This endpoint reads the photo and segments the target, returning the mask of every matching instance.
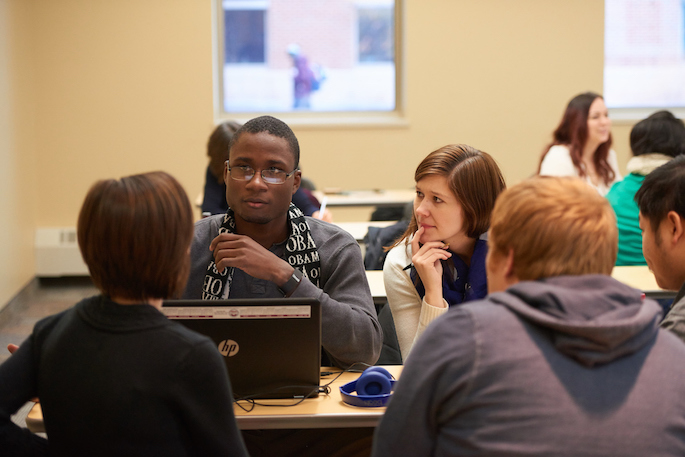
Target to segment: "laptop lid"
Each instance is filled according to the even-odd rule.
[[[213,341],[224,358],[235,398],[292,398],[317,395],[320,378],[321,348],[321,313],[319,300],[308,298],[270,298],[266,299],[195,300],[168,300],[163,303],[162,312],[169,318],[179,322],[190,329],[207,336]]]

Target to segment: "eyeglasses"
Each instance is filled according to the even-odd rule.
[[[269,184],[282,184],[297,171],[297,168],[289,173],[286,172],[277,168],[262,169],[260,173],[263,181]],[[248,166],[236,166],[234,167],[229,167],[228,172],[232,179],[239,181],[250,181],[255,175],[255,170]]]

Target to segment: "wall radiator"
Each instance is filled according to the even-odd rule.
[[[87,267],[83,261],[78,246],[76,231],[75,227],[48,227],[36,229],[35,245],[36,277],[81,276],[88,276],[89,274]]]

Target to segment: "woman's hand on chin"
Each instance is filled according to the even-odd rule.
[[[441,241],[430,241],[421,245],[419,241],[424,231],[422,226],[414,235],[411,243],[412,249],[412,262],[423,284],[426,291],[425,298],[426,302],[433,306],[440,307],[444,307],[442,288],[442,281],[443,269],[441,261],[449,259],[453,254],[447,250],[449,246]]]

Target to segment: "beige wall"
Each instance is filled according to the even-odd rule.
[[[420,160],[429,152],[448,143],[460,142],[470,144],[493,154],[500,164],[510,185],[535,172],[539,157],[569,99],[579,92],[590,90],[601,92],[603,69],[603,1],[592,0],[567,2],[554,0],[506,0],[468,1],[445,0],[425,2],[408,1],[406,7],[406,86],[408,129],[316,130],[298,132],[304,146],[303,159],[306,174],[312,176],[318,186],[349,187],[407,187],[413,185],[413,171]]]
[[[32,92],[30,45],[30,36],[21,26],[28,18],[27,3],[8,0],[0,0],[0,212],[2,219],[0,226],[0,309],[34,276],[33,248],[36,221],[36,168],[35,149],[33,139],[34,99]]]
[[[36,0],[31,27],[36,35],[35,56],[40,65],[36,75],[36,95],[39,105],[36,135],[40,160],[39,180],[51,197],[38,200],[38,226],[74,225],[82,199],[94,180],[159,169],[165,170],[178,177],[193,195],[199,192],[204,168],[203,148],[207,134],[212,129],[212,76],[211,9],[209,0],[125,0],[109,1],[77,0]]]
[[[7,27],[0,27],[2,76],[0,82],[2,120],[0,146],[3,174],[0,208],[9,225],[3,225],[1,269],[12,273],[12,281],[2,280],[0,303],[30,279],[33,229],[37,226],[74,226],[83,196],[94,180],[162,168],[179,177],[192,199],[202,190],[205,165],[205,140],[213,128],[211,0],[0,0],[4,11],[12,4],[16,12],[1,17],[26,38],[17,42]],[[367,188],[411,187],[414,168],[428,152],[447,143],[464,142],[494,154],[511,185],[535,172],[538,158],[567,101],[579,91],[602,91],[603,41],[603,2],[599,0],[439,0],[421,1],[407,0],[405,21],[406,107],[407,128],[294,128],[301,142],[304,171],[319,187]],[[620,157],[627,153],[616,145]],[[41,186],[35,196],[32,187]]]
[[[626,171],[626,165],[629,159],[632,155],[630,148],[629,136],[632,128],[635,122],[625,121],[620,121],[612,123],[612,137],[613,141],[612,146],[615,151],[617,151],[619,162],[620,171],[625,177]]]

